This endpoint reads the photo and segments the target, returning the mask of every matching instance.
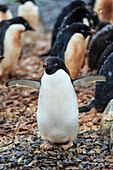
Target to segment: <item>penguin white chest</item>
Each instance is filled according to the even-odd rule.
[[[75,140],[77,135],[78,129],[78,109],[76,93],[75,92],[69,76],[66,72],[61,69],[56,71],[54,74],[48,76],[45,72],[44,75],[41,81],[41,85],[39,97],[38,102],[38,106],[37,117],[39,129],[40,134],[43,139],[46,140],[50,141],[54,143],[61,143]]]

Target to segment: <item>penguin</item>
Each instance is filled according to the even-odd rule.
[[[79,107],[79,112],[87,112],[94,108],[95,108],[95,112],[103,112],[105,108],[111,99],[113,99],[113,51],[107,58],[104,62],[104,63],[101,67],[99,73],[99,75],[105,76],[107,79],[107,81],[105,82],[97,82],[95,87],[95,91],[94,98],[88,105]]]
[[[106,48],[109,45],[113,42],[113,24],[109,24],[107,25],[98,31],[92,38],[89,45],[88,52],[88,64],[91,69],[96,69],[98,68],[98,64],[100,57],[102,53]]]
[[[33,31],[33,29],[24,18],[20,17],[18,17],[8,20],[4,20],[0,22],[0,55],[3,58],[0,64],[0,76],[5,76],[3,75],[9,74],[14,70],[17,64],[19,56],[20,56],[21,50],[21,33],[25,31],[29,30]]]
[[[61,25],[64,19],[65,18],[69,15],[68,14],[72,12],[72,10],[76,9],[78,7],[84,7],[86,5],[84,1],[80,0],[75,0],[73,1],[63,8],[60,13],[56,19],[56,20],[53,27],[52,35],[51,44],[51,48],[52,48],[53,45],[56,39],[57,33],[59,32],[60,28]],[[39,55],[40,57],[47,56],[51,54],[51,49],[50,49],[48,52],[43,54]]]
[[[112,10],[113,12],[113,1],[111,0],[96,0],[94,7],[94,11],[98,13],[98,14],[100,21],[106,20],[107,21],[111,21],[111,19],[113,14]]]
[[[86,38],[87,40],[88,35],[90,35],[95,31],[90,28],[86,25],[82,23],[78,22],[76,22],[61,30],[58,34],[55,42],[51,51],[51,56],[54,56],[59,57],[63,59],[66,65],[70,72],[71,78],[75,79],[76,77],[77,79],[78,73],[79,73],[82,66],[83,66],[85,53],[86,52],[87,42]]]
[[[22,34],[22,45],[35,44],[38,39],[39,36],[44,34],[45,30],[45,27],[43,22],[40,16],[39,8],[35,2],[34,0],[16,0],[16,2],[20,2],[22,4],[20,5],[19,5],[17,13],[17,15],[22,17],[26,19],[29,24],[33,27],[34,30],[35,28],[35,31],[31,32],[32,31],[28,31]]]
[[[11,9],[8,9],[7,5],[0,5],[0,21],[9,19],[13,18],[13,16],[10,10]]]
[[[53,147],[53,146],[50,142],[54,143],[55,144],[62,144],[62,148],[66,150],[70,147],[73,146],[73,141],[76,139],[78,130],[78,118],[79,114],[78,110],[77,97],[74,88],[74,86],[80,86],[83,84],[88,83],[94,81],[106,81],[106,78],[103,76],[91,76],[73,80],[70,77],[69,71],[66,66],[62,59],[54,57],[49,57],[43,65],[45,69],[44,73],[40,81],[36,80],[22,79],[20,79],[8,81],[6,84],[7,87],[14,86],[27,86],[32,87],[37,89],[40,88],[38,102],[37,119],[39,130],[40,135],[44,142],[41,146],[42,149],[49,149]]]
[[[98,15],[94,12],[89,10],[88,8],[84,7],[79,7],[75,9],[66,16],[63,21],[60,27],[60,29],[65,28],[67,26],[71,25],[73,23],[77,22],[81,22],[87,25],[88,26],[92,27],[90,28],[95,28],[96,26],[99,22]]]

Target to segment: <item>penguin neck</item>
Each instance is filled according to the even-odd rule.
[[[70,76],[62,69],[58,69],[60,70],[57,70],[54,74],[48,75],[45,71],[41,81],[42,83],[42,85],[48,86],[52,86],[56,87],[60,85],[62,84],[60,83],[63,83],[68,80],[69,81],[71,82]]]

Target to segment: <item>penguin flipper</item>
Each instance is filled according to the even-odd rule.
[[[72,83],[74,87],[79,87],[88,83],[90,83],[98,81],[106,81],[107,80],[105,76],[99,75],[95,75],[93,76],[88,76],[76,79],[74,79],[73,78]]]
[[[11,80],[6,83],[7,88],[8,87],[13,86],[25,86],[30,87],[35,89],[39,89],[41,84],[41,81],[39,80],[23,79],[13,79],[15,80]]]

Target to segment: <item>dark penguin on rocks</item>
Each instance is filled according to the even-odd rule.
[[[88,64],[91,69],[97,69],[98,67],[98,63],[101,55],[108,45],[110,45],[113,41],[113,24],[109,24],[107,25],[98,31],[92,38],[89,45],[88,54]]]
[[[73,1],[63,8],[58,16],[54,25],[52,33],[51,48],[52,48],[53,45],[56,39],[57,33],[59,32],[60,28],[61,25],[64,19],[65,18],[66,18],[68,14],[72,12],[72,10],[77,8],[78,7],[82,7],[86,5],[84,1],[80,0],[75,0]],[[48,51],[49,52],[39,55],[40,57],[47,56],[51,54],[51,49]]]
[[[8,10],[8,6],[4,4],[5,5],[0,5],[0,21],[9,19],[13,18],[13,16],[10,10],[9,8]]]
[[[107,77],[107,81],[105,82],[97,82],[95,87],[95,91],[94,98],[89,105],[83,106],[79,108],[80,113],[81,112],[85,112],[89,111],[93,108],[95,108],[97,112],[103,112],[105,108],[111,99],[113,99],[113,51],[107,58],[101,68],[99,72],[99,75],[103,75],[103,76]]]
[[[24,18],[20,17],[18,17],[8,20],[4,20],[0,22],[0,53],[1,59],[3,59],[0,64],[0,76],[2,76],[6,74],[10,74],[15,68],[17,64],[18,60],[19,56],[20,58],[21,48],[21,33],[23,33],[25,31],[29,30],[33,31],[33,29]]]
[[[56,40],[51,51],[51,56],[55,56],[61,58],[62,58],[70,72],[71,77],[73,78],[77,78],[78,74],[79,73],[82,66],[84,62],[84,58],[86,50],[87,44],[87,37],[93,33],[94,31],[86,25],[82,23],[77,22],[72,24],[68,27],[65,28],[60,31],[59,32],[57,36]]]
[[[44,142],[41,146],[42,149],[49,149],[53,147],[53,145],[49,142],[51,142],[55,144],[62,144],[62,148],[66,150],[67,149],[72,146],[73,146],[73,141],[76,139],[78,130],[78,117],[79,115],[78,110],[78,106],[76,94],[74,88],[74,86],[80,86],[87,83],[94,81],[106,81],[106,78],[103,76],[91,76],[73,80],[70,78],[69,71],[65,65],[65,63],[59,58],[53,57],[49,57],[43,65],[45,69],[44,75],[42,76],[41,81],[35,80],[22,79],[12,80],[6,83],[6,86],[10,87],[11,86],[28,86],[36,89],[40,88],[38,102],[37,119],[40,135]]]

